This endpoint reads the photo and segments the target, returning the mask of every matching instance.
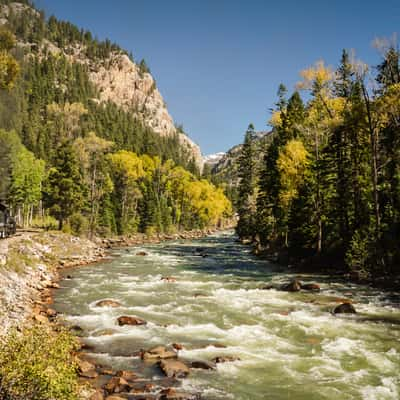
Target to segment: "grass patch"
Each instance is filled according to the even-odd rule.
[[[29,255],[25,253],[19,249],[11,248],[8,252],[6,258],[6,263],[3,268],[17,272],[19,274],[23,272],[27,267],[33,267],[35,264],[35,260]]]
[[[10,333],[0,345],[0,399],[7,400],[77,400],[78,382],[75,364],[70,353],[77,349],[77,341],[66,329],[56,333],[43,326],[35,326],[26,328],[19,332],[15,330]]]

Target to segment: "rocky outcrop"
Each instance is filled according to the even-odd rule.
[[[154,79],[150,73],[141,71],[139,66],[130,59],[127,55],[114,53],[103,65],[95,64],[90,64],[90,70],[89,77],[99,91],[99,100],[103,102],[110,101],[120,106],[124,109],[134,111],[142,121],[143,123],[161,136],[172,136],[177,135],[181,145],[195,160],[200,169],[202,168],[202,157],[200,148],[188,137],[177,130],[173,120],[167,109],[166,104],[162,96],[157,87]],[[78,56],[77,61],[81,60]]]
[[[38,47],[41,51],[41,56],[45,57],[48,54],[58,55],[62,54],[71,61],[87,65],[89,70],[89,80],[98,88],[99,97],[91,100],[99,103],[112,102],[127,111],[132,111],[142,123],[161,136],[177,136],[183,151],[193,158],[200,169],[202,169],[203,161],[200,148],[187,136],[177,129],[160,92],[152,75],[143,69],[121,51],[115,51],[105,60],[91,60],[86,55],[86,47],[79,42],[68,44],[61,48],[45,38]],[[6,5],[0,5],[0,25],[7,24],[10,10],[14,13],[30,12],[32,16],[32,21],[39,16],[38,11],[26,5],[16,2]],[[38,46],[33,43],[18,42],[18,47],[29,49]]]

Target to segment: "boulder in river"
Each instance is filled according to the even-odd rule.
[[[191,368],[195,369],[214,370],[216,367],[215,363],[214,363],[207,361],[200,360],[196,361],[192,361],[191,364]]]
[[[161,281],[162,279],[163,281],[171,283],[172,282],[176,282],[176,278],[169,276],[165,276],[161,277]]]
[[[177,357],[177,353],[175,351],[169,350],[166,347],[162,346],[158,346],[142,352],[141,357],[144,360],[150,360],[175,358]]]
[[[196,400],[200,399],[200,396],[196,394],[189,393],[177,391],[175,388],[168,388],[161,391],[158,398],[161,400]]]
[[[148,253],[144,251],[140,251],[136,253],[136,256],[147,256],[148,254]]]
[[[148,323],[144,320],[140,318],[133,316],[121,316],[117,319],[119,326],[128,325],[144,325]]]
[[[178,350],[183,350],[183,345],[179,343],[172,343],[172,346],[175,350],[180,351]]]
[[[158,362],[158,365],[164,374],[168,377],[182,378],[187,376],[190,372],[190,371],[187,365],[180,361],[176,360],[169,359],[167,360],[162,360]]]
[[[116,373],[116,376],[122,378],[127,381],[133,381],[137,379],[137,375],[132,371],[125,370],[121,370]]]
[[[348,313],[352,313],[352,314],[356,313],[356,311],[354,307],[351,303],[346,303],[343,303],[337,306],[333,309],[333,313],[335,314]]]
[[[120,303],[114,300],[102,300],[96,303],[97,308],[98,307],[120,307],[121,305]]]
[[[287,284],[284,284],[281,288],[281,290],[291,292],[297,292],[301,290],[302,286],[300,281],[296,279]]]
[[[219,357],[215,357],[212,361],[217,364],[219,363],[232,362],[236,361],[240,361],[240,359],[239,357],[231,356],[217,356]]]
[[[319,285],[315,283],[309,283],[307,284],[301,284],[301,289],[303,290],[315,292],[319,292],[321,290]]]
[[[109,394],[125,392],[130,390],[130,386],[128,382],[124,379],[120,377],[112,377],[103,387]]]

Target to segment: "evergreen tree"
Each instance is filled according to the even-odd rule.
[[[65,222],[72,214],[80,212],[84,205],[85,191],[86,189],[84,183],[83,178],[77,158],[71,143],[65,142],[57,149],[55,162],[53,167],[49,171],[47,179],[44,189],[43,198],[45,206],[49,208],[50,212],[59,222],[59,229],[62,229]]]
[[[253,143],[255,134],[254,127],[251,123],[246,132],[243,145],[239,159],[238,175],[240,180],[239,184],[238,193],[237,209],[239,218],[237,227],[236,229],[239,236],[244,239],[252,238],[254,233],[255,209],[255,189],[256,173],[255,168]]]

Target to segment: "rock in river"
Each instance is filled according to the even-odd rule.
[[[215,363],[222,363],[229,362],[240,361],[240,359],[239,357],[231,356],[219,356],[211,360]]]
[[[171,350],[168,350],[166,347],[162,346],[158,346],[142,352],[141,357],[144,360],[148,360],[175,358],[177,357],[177,353]]]
[[[304,290],[308,291],[319,292],[321,290],[319,285],[314,283],[309,283],[307,284],[301,284],[301,289]]]
[[[216,368],[216,364],[208,361],[204,361],[200,360],[201,361],[192,361],[191,366],[191,368],[198,369],[212,370]]]
[[[356,313],[356,311],[354,307],[351,303],[342,303],[334,308],[333,313],[337,314],[344,313]]]
[[[140,318],[132,316],[120,316],[117,321],[120,326],[127,325],[144,325],[148,323],[144,320]]]
[[[168,377],[182,378],[187,376],[188,375],[190,371],[187,365],[186,365],[182,362],[177,360],[173,360],[169,359],[170,360],[162,360],[158,362],[158,364],[163,373]]]
[[[196,400],[201,398],[196,394],[187,393],[183,392],[179,392],[175,389],[173,388],[168,388],[161,391],[159,399],[162,400]]]
[[[296,279],[289,283],[282,286],[281,289],[281,290],[291,292],[297,292],[301,290],[302,286],[300,281]]]
[[[122,305],[118,302],[113,300],[102,300],[96,303],[97,308],[98,307],[119,307]]]

